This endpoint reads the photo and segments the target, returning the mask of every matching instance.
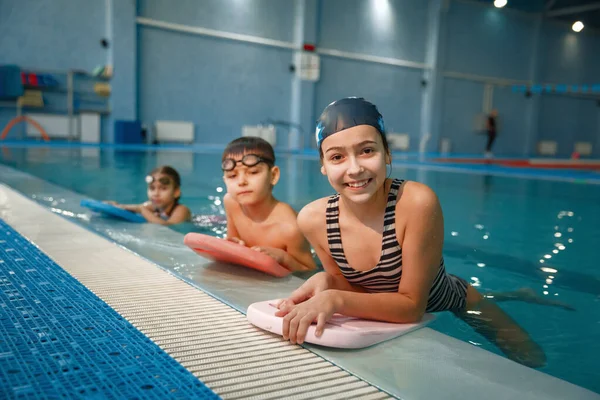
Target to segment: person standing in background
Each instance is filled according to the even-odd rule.
[[[486,147],[485,155],[487,158],[492,157],[492,147],[497,135],[497,119],[498,113],[496,109],[493,109],[488,116],[487,121],[486,127],[488,139]]]

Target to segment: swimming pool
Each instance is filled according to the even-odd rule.
[[[600,186],[554,181],[451,172],[436,169],[424,164],[420,166],[396,164],[392,176],[420,181],[429,185],[438,193],[445,213],[446,242],[444,252],[448,269],[477,285],[483,291],[506,291],[524,287],[533,288],[538,294],[571,304],[577,311],[568,311],[561,308],[519,303],[503,303],[502,307],[516,319],[546,351],[549,363],[542,371],[600,393],[598,374],[595,368],[600,352],[596,339],[600,333],[600,276],[590,251],[600,238],[600,218],[596,211],[600,196]],[[81,194],[97,199],[112,199],[124,202],[144,201],[146,197],[144,175],[158,164],[171,164],[182,174],[183,200],[196,215],[221,214],[223,190],[218,152],[166,151],[129,151],[93,148],[36,147],[2,147],[0,162]],[[298,209],[313,199],[330,194],[331,190],[325,177],[320,174],[318,161],[312,156],[278,155],[283,177],[274,191],[277,197]],[[432,326],[437,330],[499,354],[496,349],[451,315],[444,312]],[[27,193],[56,210],[66,211],[61,199],[45,197],[33,184]],[[187,224],[174,228],[181,232],[193,231],[220,233],[223,226],[203,226]],[[148,236],[136,238],[159,246],[161,238]],[[112,236],[119,235],[118,228],[113,228]]]

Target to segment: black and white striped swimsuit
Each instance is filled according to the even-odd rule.
[[[349,283],[363,287],[366,291],[375,293],[380,292],[397,292],[402,274],[402,249],[396,238],[395,219],[395,211],[399,187],[405,181],[396,179],[391,183],[384,219],[384,226],[382,244],[382,251],[379,262],[374,268],[367,271],[358,271],[352,268],[347,262],[342,245],[341,234],[339,223],[339,194],[329,197],[326,214],[328,243],[331,255],[338,265],[342,273]],[[426,312],[433,312],[451,310],[459,310],[465,308],[468,283],[459,277],[446,273],[443,256],[442,257],[439,270],[430,291]]]

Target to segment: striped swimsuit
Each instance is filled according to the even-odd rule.
[[[380,260],[374,268],[367,271],[358,271],[352,268],[347,262],[342,245],[341,234],[339,223],[339,194],[329,197],[326,214],[328,243],[331,255],[338,265],[343,275],[349,283],[359,286],[372,293],[383,292],[397,292],[402,274],[402,249],[397,240],[395,226],[395,210],[399,188],[403,181],[396,179],[391,184],[385,211],[382,250]],[[426,312],[434,312],[450,310],[454,311],[464,309],[466,302],[466,296],[468,283],[460,278],[446,273],[443,257],[441,258],[439,270],[430,290]]]

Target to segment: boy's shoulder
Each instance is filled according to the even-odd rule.
[[[289,213],[293,213],[295,214],[296,212],[292,207],[291,205],[283,201],[277,200],[277,204],[275,208],[274,207],[274,211],[281,212]]]
[[[269,226],[276,227],[279,236],[286,240],[290,240],[298,234],[299,234],[299,229],[297,223],[297,212],[288,204],[279,200],[278,202],[271,212],[267,223]]]
[[[229,193],[226,193],[223,198],[223,204],[230,212],[233,207],[239,208],[239,203],[235,200],[233,198]]]
[[[296,221],[298,213],[289,204],[278,200],[277,204],[271,212],[271,221],[276,220],[278,224],[283,224],[287,225],[296,226]]]

